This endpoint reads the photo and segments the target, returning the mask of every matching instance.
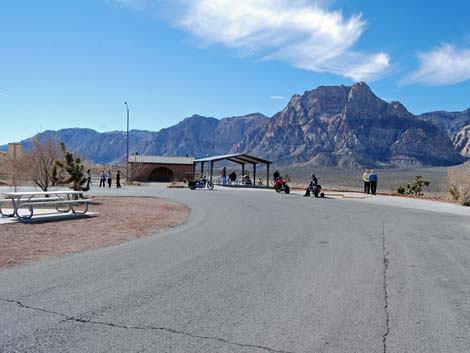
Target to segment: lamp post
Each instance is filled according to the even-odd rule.
[[[124,102],[125,106],[126,106],[127,116],[127,127],[126,140],[127,144],[126,157],[126,180],[128,185],[129,183],[129,108],[127,102]]]

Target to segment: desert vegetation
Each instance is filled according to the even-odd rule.
[[[449,169],[448,176],[448,190],[453,199],[461,204],[465,206],[470,206],[470,167],[467,165]]]
[[[430,182],[426,180],[423,179],[422,176],[416,176],[415,181],[411,183],[406,184],[406,186],[401,186],[397,188],[397,193],[400,194],[414,195],[418,196],[423,195],[423,189],[424,187],[428,187],[430,186]]]
[[[91,169],[93,175],[97,176],[101,170],[111,170],[114,174],[123,167],[99,165],[93,165],[83,160],[78,156],[67,150],[65,144],[59,143],[53,139],[44,139],[34,138],[32,142],[31,149],[12,158],[10,154],[0,155],[0,185],[7,185],[12,187],[16,190],[19,186],[32,185],[39,187],[42,191],[48,191],[49,186],[64,185],[69,186],[75,190],[85,191],[86,177],[84,170]]]

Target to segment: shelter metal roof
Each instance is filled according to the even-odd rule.
[[[162,164],[166,164],[187,165],[192,165],[194,161],[194,157],[171,157],[163,156],[137,155],[129,156],[129,163],[139,163]]]
[[[194,163],[205,162],[214,162],[222,160],[227,160],[238,163],[243,163],[257,164],[259,163],[270,164],[273,162],[254,156],[253,156],[246,154],[229,154],[227,155],[221,155],[209,157],[202,158],[194,160]]]

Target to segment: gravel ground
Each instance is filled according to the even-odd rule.
[[[0,227],[0,240],[2,244],[0,248],[0,266],[9,266],[41,259],[51,256],[57,256],[99,248],[146,236],[183,223],[189,214],[189,209],[181,204],[157,198],[109,197],[101,197],[95,199],[89,210],[99,215],[83,218],[68,220],[38,223],[27,223],[5,224]]]

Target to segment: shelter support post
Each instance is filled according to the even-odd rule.
[[[204,162],[201,162],[201,176],[205,175],[204,174]]]
[[[245,165],[243,162],[242,167],[242,178],[245,174]]]
[[[213,173],[214,161],[211,161],[210,164],[210,182],[212,182],[213,178]]]
[[[269,184],[270,172],[270,165],[268,162],[267,167],[267,174],[266,183],[266,187],[269,188]]]
[[[253,164],[253,186],[256,186],[256,164]]]
[[[193,182],[196,178],[195,179],[196,167],[196,163],[193,163],[192,179]]]

